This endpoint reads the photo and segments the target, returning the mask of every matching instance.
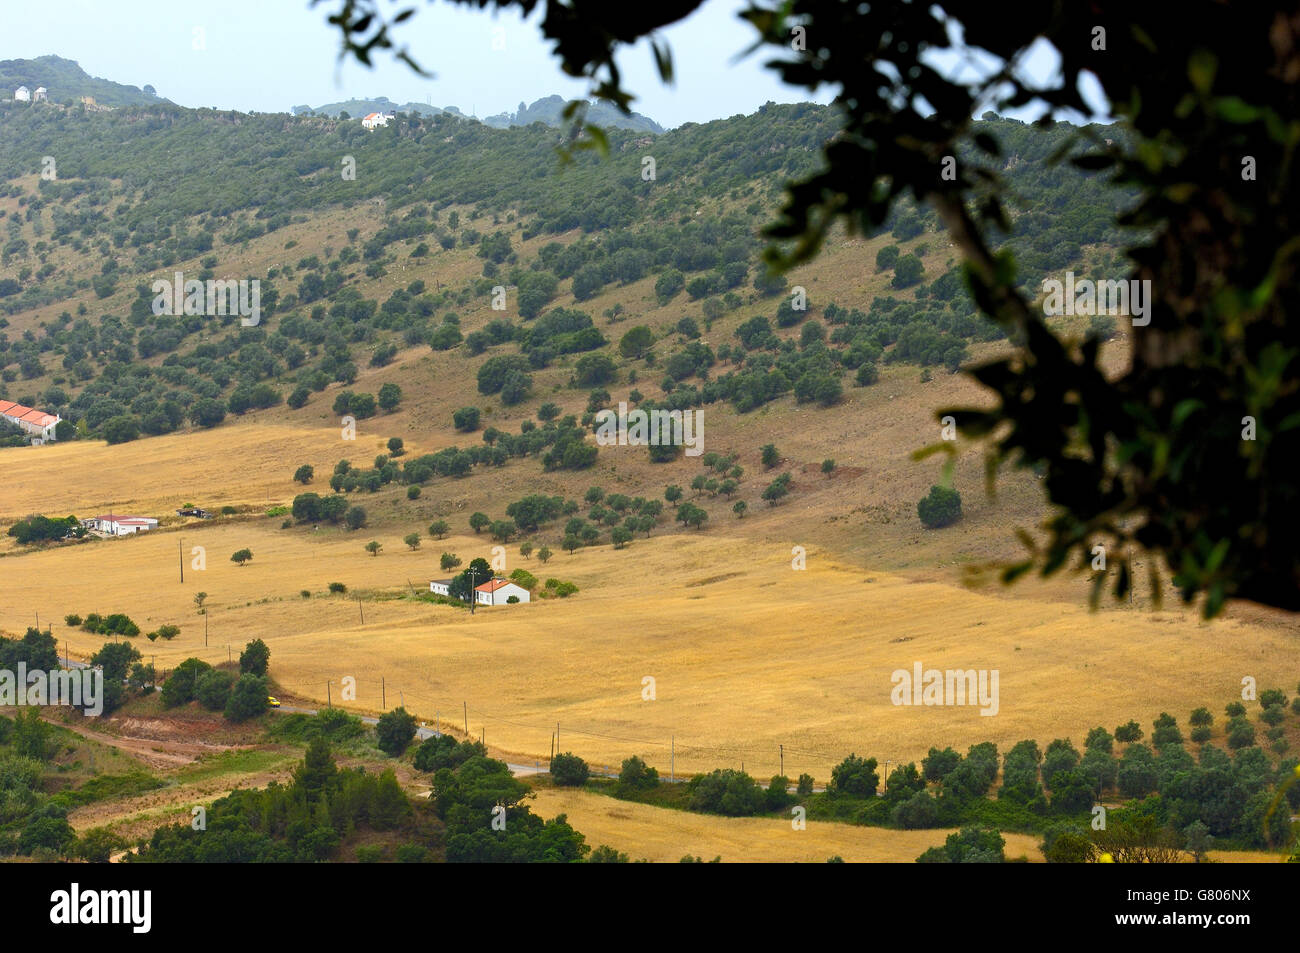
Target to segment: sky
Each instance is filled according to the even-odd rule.
[[[10,8],[0,40],[0,59],[32,58],[50,53],[74,60],[90,75],[134,86],[152,85],[159,95],[182,106],[282,113],[297,105],[318,106],[347,99],[385,96],[398,104],[411,101],[456,107],[479,118],[513,110],[553,93],[568,99],[585,96],[590,84],[564,75],[537,27],[541,9],[527,22],[514,12],[496,14],[445,2],[383,3],[386,14],[414,5],[418,13],[398,28],[397,39],[434,78],[422,78],[386,54],[377,55],[373,69],[338,59],[337,31],[325,22],[338,3],[326,0],[314,8],[305,0],[45,0]],[[661,33],[673,51],[676,78],[671,88],[660,81],[647,42],[623,51],[618,60],[625,87],[638,95],[632,107],[668,128],[753,112],[766,102],[790,103],[811,100],[806,91],[785,86],[763,64],[772,54],[764,49],[737,60],[755,36],[752,26],[736,18],[743,0],[715,0]],[[1053,58],[1049,49],[1035,51],[1026,67],[1036,74],[1050,73]],[[830,102],[828,88],[811,101]]]

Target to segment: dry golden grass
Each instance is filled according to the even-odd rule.
[[[912,862],[928,848],[942,845],[952,829],[905,831],[809,820],[805,830],[794,830],[789,820],[774,818],[730,818],[699,814],[616,800],[605,796],[575,789],[543,788],[531,804],[535,812],[546,819],[566,813],[569,823],[584,834],[590,846],[608,845],[628,854],[631,860],[645,859],[654,862],[678,862],[685,854],[711,860],[719,855],[723,862],[790,862],[821,863],[836,854],[847,862]],[[1043,861],[1036,837],[1007,832],[1005,852],[1009,858],[1026,857],[1033,861]]]
[[[545,759],[558,721],[561,747],[609,766],[634,753],[667,771],[674,739],[678,772],[742,765],[764,779],[779,770],[778,745],[785,745],[785,772],[824,778],[849,751],[897,761],[917,760],[932,746],[1082,737],[1090,727],[1135,719],[1147,725],[1163,709],[1182,719],[1199,704],[1218,708],[1250,673],[1263,685],[1295,683],[1294,633],[1282,626],[1233,618],[1205,625],[1188,614],[1111,608],[1094,614],[1049,587],[978,593],[955,584],[953,574],[880,572],[818,540],[818,493],[869,492],[862,479],[805,478],[829,487],[775,511],[707,530],[660,534],[617,552],[607,545],[553,558],[544,570],[509,546],[510,565],[574,581],[582,591],[572,598],[479,612],[392,598],[439,575],[436,554],[489,555],[487,537],[455,536],[408,551],[399,538],[451,503],[453,531],[463,533],[465,514],[481,506],[500,515],[503,503],[487,506],[476,481],[520,480],[537,465],[531,461],[427,491],[413,512],[397,488],[362,500],[380,525],[353,533],[337,528],[281,530],[279,517],[221,520],[122,539],[9,555],[1,563],[0,626],[19,633],[37,610],[76,655],[87,656],[104,640],[59,623],[66,613],[126,611],[147,631],[174,622],[183,632],[172,642],[137,640],[142,651],[166,668],[191,655],[220,662],[252,638],[265,638],[272,650],[272,673],[288,694],[324,701],[327,682],[356,677],[359,709],[380,710],[382,676],[390,706],[400,699],[422,718],[460,726],[467,701],[470,731],[503,753]],[[64,444],[10,454],[8,510],[89,511],[98,500],[155,513],[183,502],[287,501],[297,487],[288,478],[299,453],[325,467],[337,436],[271,426],[241,425],[111,447],[93,443]],[[1000,713],[984,718],[975,707],[894,707],[890,674],[917,661],[928,667],[1000,670]],[[210,645],[191,601],[198,590],[209,592]],[[323,594],[332,580],[364,592],[366,601]],[[791,570],[792,542],[808,546],[808,570]],[[207,549],[207,570],[187,568],[194,545]],[[253,563],[239,568],[228,557],[243,546],[253,549]],[[576,496],[585,482],[605,482],[584,473],[563,490]],[[184,538],[185,584],[178,580],[178,542]],[[646,676],[655,678],[656,700],[641,699]],[[374,537],[385,544],[377,558],[362,549]]]

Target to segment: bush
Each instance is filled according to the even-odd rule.
[[[263,676],[267,674],[270,654],[269,648],[263,640],[259,638],[249,642],[239,658],[240,674],[249,674]]]
[[[213,711],[224,711],[229,700],[235,676],[226,671],[211,669],[201,674],[195,682],[194,695],[203,707]]]
[[[689,810],[733,816],[751,816],[765,810],[767,796],[756,780],[747,774],[733,769],[722,769],[693,779],[685,785],[690,793]]]
[[[1115,740],[1121,743],[1128,744],[1136,742],[1142,738],[1144,733],[1139,724],[1135,721],[1131,721],[1126,724],[1119,726],[1115,731],[1114,736]]]
[[[224,711],[226,719],[239,723],[263,713],[269,709],[267,679],[263,676],[244,674],[235,683]]]
[[[1233,749],[1238,749],[1253,746],[1255,742],[1255,727],[1242,718],[1238,718],[1229,723],[1227,739],[1228,746]]]
[[[896,825],[904,829],[924,829],[940,826],[938,805],[934,798],[925,791],[918,791],[912,797],[896,806],[891,818]]]
[[[1212,736],[1212,728],[1207,725],[1198,725],[1191,730],[1190,735],[1191,740],[1196,743],[1204,743],[1210,740]]]
[[[332,582],[328,584],[328,589],[330,593],[337,593],[339,594],[346,593],[347,589],[346,585],[340,582]]]
[[[961,516],[961,499],[959,493],[953,489],[932,485],[927,497],[918,502],[917,511],[919,519],[926,528],[942,528],[956,522]]]
[[[851,754],[833,769],[830,789],[836,793],[860,796],[874,796],[879,785],[879,777],[876,771],[879,762],[874,758],[868,759],[857,758],[855,754]]]
[[[378,747],[392,757],[397,757],[404,753],[416,734],[416,719],[406,711],[402,706],[380,716],[376,728]]]
[[[642,791],[651,790],[659,785],[659,775],[657,769],[647,766],[645,762],[636,755],[622,761],[620,773],[618,778],[619,788],[625,791]]]
[[[585,785],[589,777],[589,768],[585,760],[569,752],[554,755],[550,765],[550,772],[555,784],[562,786],[572,786],[579,787]]]

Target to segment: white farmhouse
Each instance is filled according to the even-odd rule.
[[[24,84],[15,90],[14,96],[14,100],[20,102],[31,102],[31,92]]]
[[[158,520],[153,518],[114,514],[104,514],[82,522],[89,529],[106,536],[121,536],[130,535],[154,529],[158,527]]]
[[[34,444],[55,440],[55,430],[62,417],[53,415],[10,401],[0,399],[0,420],[16,425],[31,435]]]
[[[376,112],[366,115],[362,120],[362,124],[364,128],[372,130],[381,126],[386,126],[391,119],[395,118],[395,113],[391,112],[383,113]]]
[[[506,605],[512,596],[516,597],[519,603],[530,603],[530,594],[528,590],[506,579],[494,579],[477,587],[475,591],[477,605]]]
[[[450,596],[449,587],[453,579],[443,579],[441,580],[434,580],[430,582],[430,591],[435,594],[445,596]]]
[[[33,95],[33,101],[48,101],[48,90],[42,86],[36,89]]]

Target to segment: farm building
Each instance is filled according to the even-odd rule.
[[[10,401],[0,400],[0,419],[16,425],[31,435],[36,443],[55,440],[55,428],[62,418]]]
[[[124,536],[146,531],[157,528],[158,520],[153,518],[115,514],[106,514],[82,521],[87,528],[102,535],[115,536]]]
[[[519,603],[528,603],[530,599],[530,594],[528,590],[508,580],[497,578],[475,588],[477,604],[484,605],[502,605],[507,604],[512,596],[517,597]]]
[[[435,594],[446,596],[450,596],[449,587],[453,579],[434,580],[430,582],[430,591]]]
[[[48,91],[45,87],[41,86],[34,91],[33,97],[33,101],[48,101]]]
[[[391,112],[383,113],[376,112],[366,115],[362,120],[362,124],[364,128],[373,130],[374,128],[387,125],[390,119],[395,118],[395,113]]]
[[[20,102],[29,102],[31,99],[31,91],[24,85],[17,87],[14,93],[14,100]]]

